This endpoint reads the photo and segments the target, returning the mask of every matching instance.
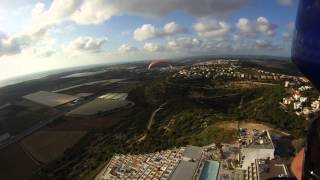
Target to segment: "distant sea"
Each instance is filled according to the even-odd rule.
[[[93,65],[76,67],[61,69],[47,71],[34,73],[21,76],[13,77],[8,79],[2,80],[0,80],[0,88],[10,85],[12,85],[17,84],[22,82],[31,80],[40,79],[48,76],[51,75],[57,74],[70,71],[83,70],[91,68],[93,68],[105,65],[107,64],[101,64],[99,65]]]

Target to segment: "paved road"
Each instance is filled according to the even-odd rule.
[[[149,120],[147,128],[148,132],[150,130],[154,120],[154,118],[157,113],[158,112],[163,109],[163,107],[168,103],[164,103],[161,105],[154,111],[153,112],[150,117]]]
[[[163,104],[159,106],[156,110],[154,110],[149,119],[147,128],[147,132],[145,132],[145,133],[139,140],[138,138],[138,142],[140,142],[144,140],[146,138],[149,131],[150,130],[154,120],[154,118],[157,113],[158,112],[163,109],[163,107],[168,103],[163,103]]]

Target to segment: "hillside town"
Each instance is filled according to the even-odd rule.
[[[173,75],[173,78],[196,79],[202,78],[207,79],[214,79],[223,78],[227,80],[252,80],[271,81],[290,80],[295,81],[298,77],[288,75],[271,72],[255,68],[241,67],[239,60],[215,60],[217,61],[212,61],[201,63],[194,64],[193,66],[181,69],[177,73]]]
[[[208,180],[217,179],[222,180],[226,179],[243,180],[265,180],[271,177],[290,177],[289,171],[285,160],[275,156],[275,146],[268,130],[263,130],[239,128],[239,141],[232,144],[217,144],[213,143],[207,146],[201,147],[191,145],[184,147],[166,150],[158,152],[146,154],[120,154],[114,155],[110,161],[105,166],[101,172],[97,175],[96,180],[127,179],[141,179],[182,180],[180,179]]]
[[[316,91],[312,86],[308,79],[304,77],[286,75],[286,74],[275,73],[255,68],[241,67],[238,60],[218,60],[213,62],[198,63],[189,68],[184,68],[180,70],[172,76],[173,78],[192,79],[204,79],[211,80],[222,79],[225,81],[231,80],[232,81],[236,81],[240,84],[250,86],[268,85],[281,84],[286,88],[286,92],[287,96],[283,98],[282,102],[278,102],[285,111],[293,110],[297,116],[304,116],[307,120],[317,117],[318,113],[320,109],[320,97],[317,93],[313,93]],[[229,88],[230,86],[224,84],[224,88]]]

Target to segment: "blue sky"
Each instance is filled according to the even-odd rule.
[[[286,56],[290,55],[291,42],[295,18],[298,4],[298,0],[163,0],[53,0],[7,0],[0,3],[0,80],[16,76],[42,71],[83,65],[120,62],[146,59],[183,57],[193,55],[233,54],[248,54]]]

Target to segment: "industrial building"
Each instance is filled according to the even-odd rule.
[[[67,113],[68,116],[89,116],[94,115],[99,113],[103,113],[121,108],[128,107],[133,105],[133,103],[129,101],[115,100],[108,100],[100,98],[98,98],[91,101]]]
[[[187,161],[182,160],[174,171],[170,178],[170,180],[192,180],[195,173],[196,172],[198,163],[197,162],[193,162]]]
[[[50,92],[44,91],[39,91],[37,92],[23,96],[23,98],[31,101],[51,108],[66,104],[67,103],[77,100],[79,97],[63,94]]]
[[[251,164],[255,162],[256,159],[274,159],[274,155],[275,149],[272,140],[268,131],[263,131],[265,132],[255,132],[251,137],[247,137],[247,144],[241,150],[241,157],[240,161],[242,165],[242,169],[247,169]]]
[[[179,180],[183,179],[190,180],[194,178],[197,170],[199,168],[201,159],[203,152],[203,148],[196,146],[187,146],[185,150],[182,155],[183,155],[182,159],[177,167],[171,175],[169,179],[172,180]]]
[[[290,175],[286,165],[280,160],[271,160],[261,159],[257,159],[256,162],[257,169],[258,171],[257,176],[258,174],[258,180],[266,180],[273,177],[289,177]]]
[[[239,155],[240,168],[244,170],[245,170],[244,179],[253,180],[258,180],[258,173],[259,173],[256,162],[257,159],[266,159],[270,160],[274,159],[274,156],[275,148],[272,141],[271,137],[268,131],[264,131],[260,132],[261,131],[254,130],[251,132],[240,131],[240,135],[242,140],[243,148],[241,148],[240,157]]]
[[[220,164],[218,161],[214,161],[209,160],[205,161],[204,166],[201,172],[201,174],[199,180],[215,180],[217,179],[219,170]]]
[[[108,93],[106,94],[99,97],[99,98],[103,99],[116,100],[126,100],[127,96],[128,98],[128,93]]]

